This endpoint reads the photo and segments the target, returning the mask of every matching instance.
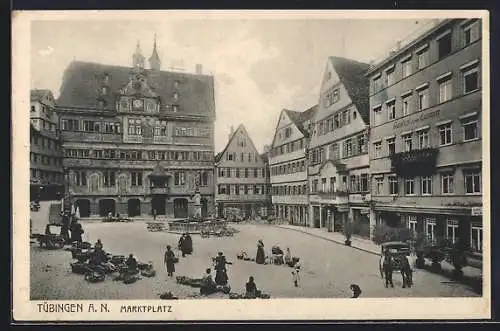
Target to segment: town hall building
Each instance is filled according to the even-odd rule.
[[[184,218],[192,215],[194,211],[192,198],[196,190],[200,191],[203,216],[214,213],[214,131],[215,109],[213,76],[202,74],[201,65],[197,65],[195,74],[162,70],[155,39],[149,70],[145,66],[145,60],[138,42],[132,58],[132,67],[73,61],[65,71],[57,102],[64,156],[63,164],[68,185],[66,193],[72,203],[78,205],[81,217],[109,215],[109,213],[132,217],[155,213],[166,218]]]

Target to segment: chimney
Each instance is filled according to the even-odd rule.
[[[396,51],[400,50],[401,46],[401,41],[398,40],[396,43],[396,46],[395,51]]]
[[[202,64],[196,64],[195,67],[195,73],[199,75],[202,75],[203,73],[203,71]]]
[[[234,132],[234,127],[232,124],[230,127],[230,132],[228,138],[228,142],[229,140],[229,138],[230,140]]]

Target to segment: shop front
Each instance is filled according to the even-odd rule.
[[[459,241],[472,253],[476,255],[482,255],[483,237],[482,207],[446,209],[444,208],[437,208],[433,210],[429,208],[405,208],[401,207],[401,211],[376,209],[376,216],[377,226],[380,228],[386,227],[394,229],[408,228],[409,235],[415,238],[419,235],[424,235],[428,241],[437,244],[453,245]]]
[[[353,206],[351,208],[352,215],[352,219],[354,224],[354,234],[366,238],[370,238],[370,211],[369,207]]]

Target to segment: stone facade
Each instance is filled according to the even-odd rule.
[[[177,72],[161,71],[155,43],[153,55],[150,59],[151,69],[146,69],[139,43],[132,57],[133,64],[131,68],[81,62],[72,62],[64,74],[60,97],[57,102],[64,153],[64,163],[70,199],[79,206],[81,217],[115,214],[132,217],[156,214],[160,217],[171,218],[185,218],[194,214],[193,199],[196,188],[200,191],[203,217],[214,213],[214,130],[215,108],[212,76]]]
[[[266,156],[259,154],[244,126],[240,125],[235,131],[230,133],[227,144],[223,151],[216,156],[216,172],[217,176],[216,183],[216,200],[218,215],[220,217],[230,217],[230,215],[235,213],[245,217],[255,218],[258,217],[267,217],[270,204],[270,198],[269,175]]]
[[[58,118],[55,109],[55,102],[52,92],[47,90],[32,90],[30,98],[30,173],[31,195],[37,195],[43,197],[55,199],[57,193],[63,193],[63,181],[62,158],[58,125]]]
[[[370,147],[370,170],[372,177],[372,189],[373,209],[376,214],[377,223],[408,227],[415,233],[423,233],[431,240],[446,239],[455,243],[459,238],[470,247],[472,251],[482,252],[482,160],[481,121],[482,108],[481,95],[481,20],[449,19],[443,21],[412,42],[369,70],[371,126]]]

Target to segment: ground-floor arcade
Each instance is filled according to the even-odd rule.
[[[190,196],[157,195],[141,196],[134,196],[76,196],[72,199],[79,210],[80,218],[93,217],[102,217],[106,216],[110,213],[115,216],[137,217],[153,215],[153,209],[156,216],[167,218],[186,218],[194,215],[195,208],[194,203]],[[215,209],[213,196],[201,196],[201,209],[202,217],[207,217],[214,214]]]

